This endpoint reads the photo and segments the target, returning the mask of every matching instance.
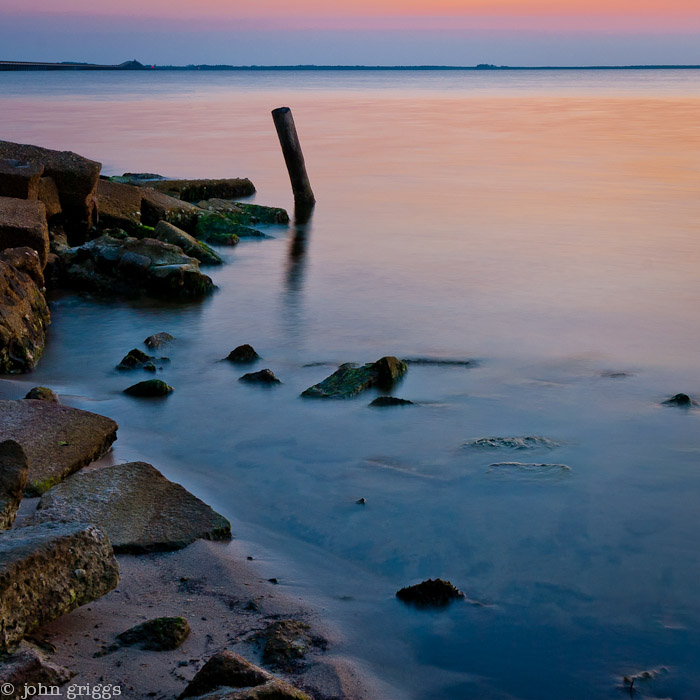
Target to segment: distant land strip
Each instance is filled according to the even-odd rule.
[[[133,59],[120,64],[108,65],[74,62],[62,62],[58,63],[19,61],[0,61],[0,71],[51,71],[66,70],[153,71],[192,71],[196,70],[213,71],[556,71],[579,70],[695,70],[700,69],[700,65],[666,65],[662,64],[632,65],[548,66],[504,66],[489,64],[479,64],[475,66],[420,65],[408,66],[327,65],[224,65],[192,64],[183,66],[163,65],[145,65]]]

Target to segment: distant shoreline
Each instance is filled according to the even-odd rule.
[[[144,65],[135,60],[116,65],[106,65],[68,62],[54,63],[19,61],[0,61],[0,71],[74,71],[78,70],[139,71],[243,71],[247,72],[264,71],[316,71],[320,72],[335,71],[472,71],[480,72],[499,71],[580,71],[595,70],[618,71],[641,70],[700,70],[700,65],[666,65],[662,64],[638,65],[543,66],[500,66],[489,64],[480,64],[476,66],[421,65],[409,66],[326,65],[250,65],[242,66],[226,65],[192,64],[184,66],[162,65]]]

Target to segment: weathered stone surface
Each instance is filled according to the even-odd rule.
[[[37,200],[39,192],[39,182],[44,170],[44,166],[38,163],[21,162],[15,159],[0,158],[0,196],[31,200]]]
[[[168,361],[168,358],[157,358],[150,356],[138,349],[134,348],[126,355],[116,367],[116,369],[126,371],[126,370],[143,369],[150,372],[156,372],[155,360],[164,361]]]
[[[97,223],[102,227],[116,227],[132,234],[141,224],[141,205],[143,194],[142,188],[117,183],[103,179],[99,179],[97,189]]]
[[[116,643],[120,646],[135,646],[144,650],[159,651],[165,651],[178,649],[190,634],[190,627],[188,621],[182,617],[160,617],[140,624],[118,635]]]
[[[42,177],[39,182],[38,194],[38,198],[45,206],[47,221],[62,213],[59,191],[53,177]]]
[[[147,226],[156,226],[159,221],[165,221],[173,224],[187,231],[193,230],[200,209],[192,204],[175,198],[151,188],[143,188],[143,194],[141,206],[141,223]]]
[[[246,178],[235,178],[231,179],[208,179],[186,180],[163,180],[146,184],[158,191],[188,202],[196,202],[200,200],[207,200],[212,198],[231,199],[250,196],[255,193],[255,188],[252,182]]]
[[[41,163],[44,167],[44,175],[52,177],[58,189],[64,216],[75,227],[86,230],[91,226],[96,190],[101,164],[68,151],[57,151],[29,145],[0,141],[0,158],[15,159],[24,162]]]
[[[159,332],[148,337],[144,340],[144,344],[150,349],[158,349],[174,341],[176,338],[167,332]]]
[[[251,383],[267,385],[271,385],[280,384],[281,382],[270,369],[264,369],[259,371],[245,374],[239,378],[239,381],[247,383]]]
[[[50,402],[23,399],[18,401],[0,401],[0,440],[12,439],[21,444],[29,460],[29,473],[25,491],[27,496],[37,496],[77,470],[102,456],[116,439],[117,424],[107,417]]]
[[[239,238],[267,238],[266,234],[253,227],[262,225],[285,224],[289,222],[289,216],[284,209],[251,204],[227,202],[220,200],[212,200],[208,202],[200,202],[200,206],[204,207],[197,220],[194,232],[197,238],[217,244],[235,244]]]
[[[699,404],[696,401],[686,394],[682,393],[679,393],[662,402],[662,405],[679,407],[684,408],[690,408]]]
[[[36,518],[42,520],[80,521],[96,523],[104,529],[117,552],[140,553],[181,549],[197,539],[221,540],[230,539],[230,523],[181,486],[168,480],[152,465],[141,462],[132,462],[92,470],[82,471],[44,494],[39,503]]]
[[[16,373],[27,372],[34,368],[43,351],[47,328],[50,321],[49,310],[44,297],[39,288],[29,275],[0,259],[0,373]]]
[[[0,530],[8,529],[14,522],[26,483],[29,469],[27,456],[21,446],[13,440],[6,440],[0,443]]]
[[[33,388],[25,395],[24,399],[35,400],[41,400],[50,402],[60,404],[60,400],[57,394],[51,389],[47,387],[39,386]]]
[[[0,687],[10,683],[14,688],[14,692],[8,693],[3,692],[3,697],[12,700],[24,700],[37,694],[30,692],[30,688],[42,685],[46,687],[54,687],[63,685],[69,681],[75,674],[69,670],[53,663],[39,647],[26,641],[22,641],[15,652],[0,658]]]
[[[240,202],[233,202],[229,200],[216,198],[199,202],[198,206],[208,212],[224,213],[231,222],[246,225],[262,225],[285,224],[289,223],[289,216],[286,210],[276,207],[270,207],[256,204]]]
[[[49,250],[49,235],[44,204],[36,200],[32,201],[4,197],[0,197],[0,250],[26,246],[32,248],[39,254],[42,270],[46,263]]]
[[[151,181],[164,180],[168,179],[161,175],[153,173],[125,173],[120,176],[113,176],[109,177],[109,181],[125,184],[144,186],[150,186],[154,183]]]
[[[66,523],[48,522],[6,531],[0,538],[0,651],[5,651],[17,645],[25,634],[35,628],[103,595],[116,587],[119,577],[119,569],[107,536],[100,528],[80,522]]]
[[[209,246],[195,238],[186,232],[165,221],[159,221],[155,228],[154,237],[158,240],[178,246],[182,249],[184,253],[197,259],[202,265],[219,265],[223,263],[223,259],[213,250]]]
[[[242,345],[238,346],[230,352],[226,359],[230,362],[244,364],[254,362],[261,358],[251,345],[247,344]]]
[[[309,624],[293,619],[284,619],[273,622],[256,635],[255,639],[262,645],[262,659],[265,664],[282,669],[292,669],[307,653],[313,646],[323,646],[326,641],[319,638],[314,638],[311,634]]]
[[[209,659],[179,697],[183,700],[187,698],[200,698],[210,700],[311,700],[309,696],[287,683],[274,678],[270,673],[251,663],[241,656],[225,649]]]
[[[402,406],[415,405],[412,401],[394,397],[390,396],[380,396],[373,400],[369,405],[372,407],[385,407]]]
[[[35,249],[24,245],[23,247],[7,248],[0,253],[0,259],[19,270],[25,272],[35,283],[39,289],[43,289],[45,283],[42,264],[39,255]]]
[[[406,373],[407,367],[405,363],[392,356],[386,356],[376,362],[358,366],[352,363],[343,364],[331,375],[321,382],[305,390],[301,396],[315,398],[348,398],[374,386],[387,389]]]
[[[133,385],[124,390],[126,394],[137,397],[162,397],[171,393],[175,390],[165,382],[159,379],[150,379]]]
[[[410,603],[419,607],[445,607],[455,600],[465,598],[464,594],[455,587],[450,582],[439,579],[429,579],[418,584],[400,589],[395,596],[406,603]]]

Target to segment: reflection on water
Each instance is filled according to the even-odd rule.
[[[35,376],[2,383],[3,396],[21,396],[30,385],[47,384],[70,397],[66,402],[112,416],[121,423],[116,459],[148,459],[237,521],[236,532],[267,553],[262,563],[292,591],[318,600],[346,632],[344,647],[396,688],[395,698],[583,699],[618,697],[622,675],[667,665],[669,672],[641,689],[647,696],[695,699],[700,688],[697,530],[700,489],[698,412],[660,407],[659,402],[678,391],[698,395],[700,217],[700,80],[695,72],[571,73],[485,76],[307,75],[134,77],[81,74],[0,75],[2,137],[75,150],[103,161],[108,172],[147,171],[176,176],[251,176],[258,188],[257,202],[291,207],[291,193],[269,112],[281,103],[292,106],[318,203],[311,218],[273,231],[274,240],[244,242],[223,252],[230,264],[211,273],[220,291],[200,305],[172,308],[157,304],[100,304],[70,296],[54,301],[50,344]],[[394,394],[420,404],[405,410],[369,410],[372,394],[344,402],[301,401],[299,393],[331,372],[333,363],[374,360],[383,355],[476,359],[474,365],[413,364]],[[122,396],[125,380],[112,366],[144,337],[164,329],[179,337],[163,375],[176,391],[158,405]],[[435,575],[450,579],[483,607],[456,605],[438,614],[405,608],[393,598],[397,588]],[[240,384],[235,366],[217,361],[242,342],[250,342],[284,383],[271,393]],[[503,449],[464,449],[463,444],[483,437],[544,436],[557,443],[556,451],[525,458]]]

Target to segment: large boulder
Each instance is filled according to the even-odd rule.
[[[26,272],[15,267],[0,259],[0,373],[19,373],[31,371],[43,352],[47,328],[50,321],[49,310],[44,297],[36,283]]]
[[[229,650],[224,650],[211,657],[200,670],[179,697],[182,700],[186,698],[198,698],[210,700],[311,700],[309,696],[286,682],[276,679],[273,675],[248,661],[243,657]]]
[[[388,389],[405,374],[407,367],[405,363],[392,356],[386,356],[374,363],[369,363],[361,366],[351,363],[343,364],[331,375],[321,382],[305,390],[301,396],[313,398],[348,398],[375,386],[384,389]]]
[[[155,227],[154,234],[154,238],[161,241],[175,245],[180,247],[186,255],[196,258],[203,265],[219,265],[223,263],[223,259],[213,250],[207,245],[181,229],[165,221],[160,221]]]
[[[0,250],[11,248],[26,246],[36,250],[40,258],[42,269],[46,264],[49,251],[49,234],[44,203],[34,200],[27,200],[4,197],[0,197]]]
[[[57,186],[64,217],[71,225],[71,229],[77,232],[86,231],[91,227],[98,178],[101,168],[101,164],[69,151],[57,151],[30,145],[19,144],[0,140],[0,158],[13,159],[22,162],[39,163],[44,166],[44,175],[52,178]]]
[[[97,523],[108,535],[115,551],[138,554],[157,551],[170,551],[183,548],[198,539],[225,540],[231,537],[229,522],[181,486],[170,481],[151,465],[141,462],[133,462],[80,472],[43,495],[35,516],[37,520],[83,521]]]
[[[200,209],[192,204],[175,198],[151,188],[143,188],[143,193],[141,207],[141,223],[147,226],[155,226],[160,221],[166,221],[186,230],[192,230],[200,213]]]
[[[143,182],[147,186],[161,192],[188,202],[196,202],[213,198],[230,199],[250,196],[254,194],[256,190],[252,182],[246,178],[234,178],[230,179],[207,179],[185,180],[166,180]]]
[[[59,192],[53,177],[42,177],[39,182],[38,199],[45,205],[47,221],[62,213]]]
[[[16,651],[0,659],[0,687],[4,686],[3,697],[12,700],[23,700],[40,693],[40,686],[49,687],[58,687],[68,682],[76,674],[52,662],[44,651],[37,646],[26,641],[22,641]],[[14,687],[14,691],[7,692],[10,686]],[[36,689],[37,693],[31,693],[31,689]]]
[[[137,187],[117,183],[103,179],[99,179],[97,189],[97,219],[100,227],[115,227],[131,233],[135,232],[141,224],[141,206],[143,190]]]
[[[61,523],[48,522],[7,531],[0,538],[0,651],[11,649],[19,643],[23,636],[35,628],[100,597],[117,586],[119,578],[119,569],[108,538],[99,527],[79,522]]]
[[[38,199],[40,180],[45,168],[39,163],[21,162],[15,159],[0,158],[0,196],[32,200]]]
[[[27,480],[28,472],[28,459],[20,444],[12,440],[6,440],[0,443],[0,531],[10,528],[14,522]]]
[[[0,254],[0,259],[12,266],[16,269],[25,272],[35,283],[42,290],[45,282],[43,271],[43,267],[39,255],[35,249],[26,246],[4,249]]]
[[[28,457],[29,470],[25,491],[27,496],[37,496],[82,467],[101,457],[116,439],[117,423],[107,417],[46,401],[21,399],[17,401],[0,401],[0,440],[14,440],[21,445]]]

